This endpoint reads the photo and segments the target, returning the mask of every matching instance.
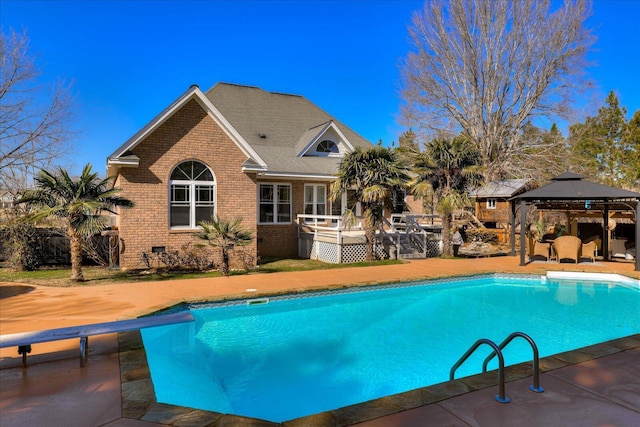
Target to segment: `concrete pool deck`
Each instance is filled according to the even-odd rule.
[[[388,282],[493,272],[528,274],[543,274],[550,270],[616,273],[640,279],[640,272],[635,272],[631,263],[602,262],[574,264],[534,263],[520,268],[517,256],[474,259],[428,259],[398,265],[286,273],[261,274],[229,277],[97,286],[10,288],[23,285],[12,283],[0,283],[0,333],[4,334],[133,318],[181,302],[244,297]],[[540,378],[546,393],[537,394],[527,391],[530,377],[507,382],[507,394],[513,401],[506,405],[495,402],[496,386],[486,388],[467,384],[467,390],[476,390],[407,410],[408,406],[396,402],[395,416],[372,405],[358,405],[363,414],[342,420],[326,415],[289,425],[354,425],[368,418],[377,418],[357,425],[364,427],[404,426],[437,425],[523,425],[587,425],[638,426],[640,422],[640,339],[635,336],[613,344],[606,344],[548,361],[548,370]],[[195,411],[177,414],[175,407],[157,404],[143,410],[122,403],[147,400],[148,389],[129,386],[147,374],[133,369],[120,371],[129,361],[119,359],[117,338],[114,334],[92,338],[89,361],[85,368],[79,368],[77,339],[34,345],[26,371],[20,368],[21,359],[14,348],[0,349],[0,423],[3,427],[22,426],[68,426],[239,425],[271,425],[270,423],[246,421]],[[447,387],[464,387],[457,381]],[[552,366],[558,360],[566,363]]]

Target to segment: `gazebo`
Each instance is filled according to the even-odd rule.
[[[635,219],[635,239],[636,245],[635,270],[640,272],[640,258],[638,252],[640,241],[640,193],[594,183],[586,180],[584,176],[570,172],[566,172],[550,180],[551,182],[543,186],[511,198],[511,240],[512,244],[511,255],[515,255],[515,229],[516,211],[519,203],[521,219],[520,248],[520,265],[525,265],[525,239],[526,209],[527,205],[533,205],[542,210],[549,210],[575,213],[578,216],[600,211],[603,219],[603,253],[606,260],[609,256],[609,245],[608,236],[610,212],[623,212]]]

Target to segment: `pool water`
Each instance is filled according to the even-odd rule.
[[[545,277],[501,277],[485,276],[452,282],[387,286],[373,290],[323,294],[319,296],[272,299],[267,303],[226,305],[201,308],[191,307],[196,323],[145,329],[142,333],[158,402],[280,422],[430,385],[448,380],[451,367],[477,339],[486,338],[498,343],[515,331],[524,332],[534,339],[542,357],[633,334],[640,333],[640,290],[631,286],[586,280],[549,280]],[[504,351],[506,365],[532,360],[532,350],[527,341],[516,339]],[[492,349],[484,345],[456,371],[456,378],[481,372],[482,362]],[[497,367],[495,359],[489,369]]]

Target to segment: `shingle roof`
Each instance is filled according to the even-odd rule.
[[[194,84],[107,158],[108,174],[114,174],[119,167],[137,167],[139,159],[131,154],[133,149],[188,102],[195,99],[231,138],[247,157],[242,170],[277,176],[331,179],[336,174],[341,157],[333,154],[324,156],[314,152],[309,156],[302,155],[314,142],[330,135],[343,151],[358,147],[371,148],[372,144],[302,96],[269,92],[256,87],[220,83],[204,93]]]
[[[345,125],[312,103],[302,96],[271,92],[255,87],[223,83],[218,83],[204,94],[249,145],[257,152],[267,165],[267,172],[272,173],[311,175],[335,175],[340,161],[340,157],[297,156],[300,152],[322,129],[324,124],[331,122],[346,139],[345,143],[355,147],[369,148],[373,145]]]
[[[527,179],[511,179],[509,180],[504,180],[491,182],[470,192],[470,196],[475,197],[506,198],[511,197],[525,190],[530,181]]]

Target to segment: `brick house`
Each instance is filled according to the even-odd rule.
[[[121,195],[134,201],[136,207],[121,211],[117,219],[121,247],[120,266],[124,268],[142,267],[142,254],[175,249],[195,240],[193,235],[199,221],[207,219],[213,214],[226,219],[241,217],[243,226],[254,230],[255,239],[251,246],[236,248],[235,259],[242,259],[245,264],[256,264],[258,257],[297,257],[298,249],[296,214],[341,214],[346,200],[331,203],[328,197],[329,185],[334,179],[341,157],[357,147],[370,148],[372,144],[302,96],[270,92],[254,87],[220,83],[205,92],[195,85],[190,88],[107,158],[107,174],[116,177],[116,186],[122,189]]]

